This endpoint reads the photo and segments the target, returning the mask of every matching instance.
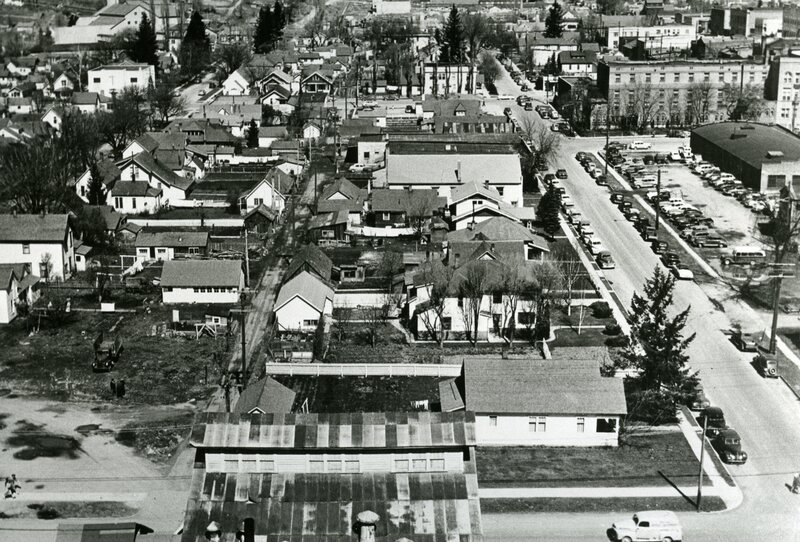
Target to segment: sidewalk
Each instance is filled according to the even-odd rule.
[[[642,498],[655,497],[677,497],[681,496],[675,488],[668,486],[655,486],[651,487],[566,487],[544,488],[525,487],[511,488],[479,488],[479,499],[542,498],[625,498],[638,497]],[[690,496],[696,495],[696,486],[690,487],[679,487],[680,492]],[[705,487],[703,492],[704,496],[719,496],[718,489]]]

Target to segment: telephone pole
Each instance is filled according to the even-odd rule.
[[[700,513],[702,496],[703,470],[703,463],[705,452],[706,434],[708,423],[708,416],[704,416],[703,432],[701,436],[701,448],[699,465],[698,482],[696,504],[696,511]]]
[[[656,192],[657,190],[657,199],[655,207],[656,216],[655,227],[656,232],[660,231],[659,230],[660,218],[660,207],[661,201],[660,197],[661,191],[661,170],[659,166],[658,170]]]

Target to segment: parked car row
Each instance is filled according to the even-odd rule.
[[[745,206],[756,212],[763,212],[769,209],[765,196],[760,193],[755,193],[750,189],[744,186],[742,182],[733,175],[727,172],[723,172],[717,167],[707,162],[702,161],[694,165],[692,171],[706,181],[710,186],[724,195],[735,198]]]
[[[559,119],[560,117],[559,113],[552,106],[548,105],[539,105],[535,107],[535,109],[542,119]]]
[[[737,432],[726,423],[723,411],[718,407],[709,406],[704,408],[698,421],[706,427],[706,435],[709,439],[712,446],[723,461],[730,464],[744,464],[748,458],[747,453],[742,450],[741,439]]]

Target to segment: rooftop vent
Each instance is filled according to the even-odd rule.
[[[780,158],[784,156],[784,153],[781,151],[767,151],[766,156],[771,159],[774,158]]]

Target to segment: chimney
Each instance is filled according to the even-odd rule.
[[[368,510],[358,513],[356,524],[359,542],[376,542],[376,525],[380,518],[376,513]]]
[[[496,244],[492,243],[490,245],[490,251],[493,252],[495,251],[495,245]]]
[[[484,188],[488,189],[489,187],[489,181],[487,178],[484,182]]]
[[[460,159],[457,163],[457,174],[458,182],[461,183],[463,182],[462,175],[462,169],[461,162]]]

